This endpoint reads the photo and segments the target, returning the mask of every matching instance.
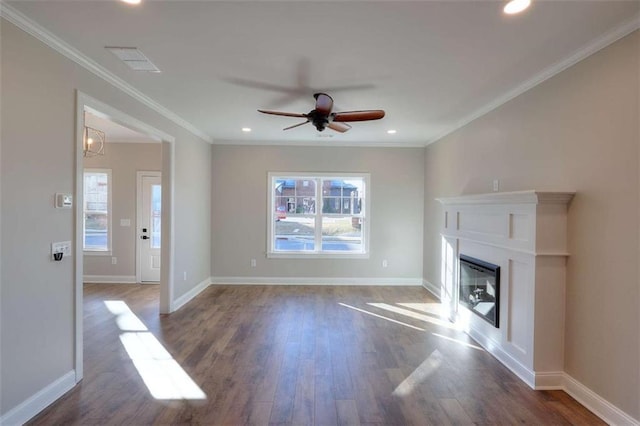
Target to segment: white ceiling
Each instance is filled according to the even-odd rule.
[[[101,131],[105,133],[105,143],[156,143],[161,141],[148,135],[143,134],[118,124],[111,120],[94,115],[88,112],[85,112],[84,117],[84,125]]]
[[[145,0],[137,7],[114,1],[7,1],[13,9],[75,49],[168,111],[186,122],[214,143],[284,143],[372,145],[426,145],[638,26],[639,1],[537,1],[522,15],[509,17],[502,14],[502,1],[411,1],[173,1]],[[345,135],[326,130],[321,135],[309,125],[283,132],[281,128],[298,123],[299,119],[258,114],[257,108],[308,113],[314,106],[313,92],[325,91],[334,97],[336,110],[385,109],[387,114],[381,121],[356,123]],[[163,72],[159,73],[134,72],[103,47],[108,46],[136,46]],[[252,133],[242,133],[241,127],[252,127]],[[396,135],[386,134],[387,129],[397,129]]]

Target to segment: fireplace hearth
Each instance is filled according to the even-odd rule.
[[[500,273],[500,267],[496,265],[461,254],[460,253],[459,296],[459,303],[497,328],[499,327]]]

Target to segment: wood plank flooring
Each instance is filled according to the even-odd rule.
[[[439,318],[437,302],[421,287],[231,286],[212,286],[187,305],[172,315],[158,315],[158,286],[85,284],[84,311],[85,380],[29,423],[35,425],[170,425],[471,425],[523,424],[542,425],[600,425],[604,423],[562,391],[533,391],[467,336]],[[122,345],[128,332],[143,341],[157,339],[205,395],[205,399],[155,399],[136,366],[142,362]],[[138,318],[109,310],[106,301],[124,302]],[[152,362],[173,362],[154,354]]]

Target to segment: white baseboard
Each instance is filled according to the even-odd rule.
[[[581,383],[565,373],[563,390],[607,423],[611,425],[630,426],[640,426],[640,421],[635,419],[594,392]]]
[[[422,286],[427,290],[435,297],[439,300],[441,300],[441,295],[440,288],[433,284],[427,280],[423,279],[422,282]]]
[[[467,333],[471,337],[534,390],[563,390],[608,424],[624,426],[640,426],[640,421],[635,419],[564,372],[560,371],[550,372],[532,372],[503,350],[497,344],[471,328]]]
[[[75,378],[75,371],[70,371],[47,386],[5,414],[0,419],[0,424],[8,426],[22,425],[28,421],[71,389],[76,385]]]
[[[566,374],[562,371],[552,371],[548,372],[534,372],[534,379],[535,383],[534,390],[564,390],[565,376]]]
[[[212,278],[208,277],[200,283],[183,295],[179,297],[173,301],[172,306],[171,312],[175,312],[186,304],[198,295],[208,287],[212,282]]]
[[[83,283],[94,283],[117,284],[135,284],[137,281],[135,275],[131,276],[109,275],[83,275]]]
[[[533,389],[535,389],[535,373],[524,366],[501,348],[499,344],[473,329],[471,329],[466,333],[471,337],[517,376]]]
[[[347,278],[307,277],[211,277],[212,284],[245,285],[323,285],[346,286],[422,286],[422,278],[355,278],[351,277]]]

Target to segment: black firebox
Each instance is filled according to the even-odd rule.
[[[500,274],[500,267],[496,265],[461,254],[459,258],[460,262],[459,287],[459,303],[497,328],[499,327]]]

